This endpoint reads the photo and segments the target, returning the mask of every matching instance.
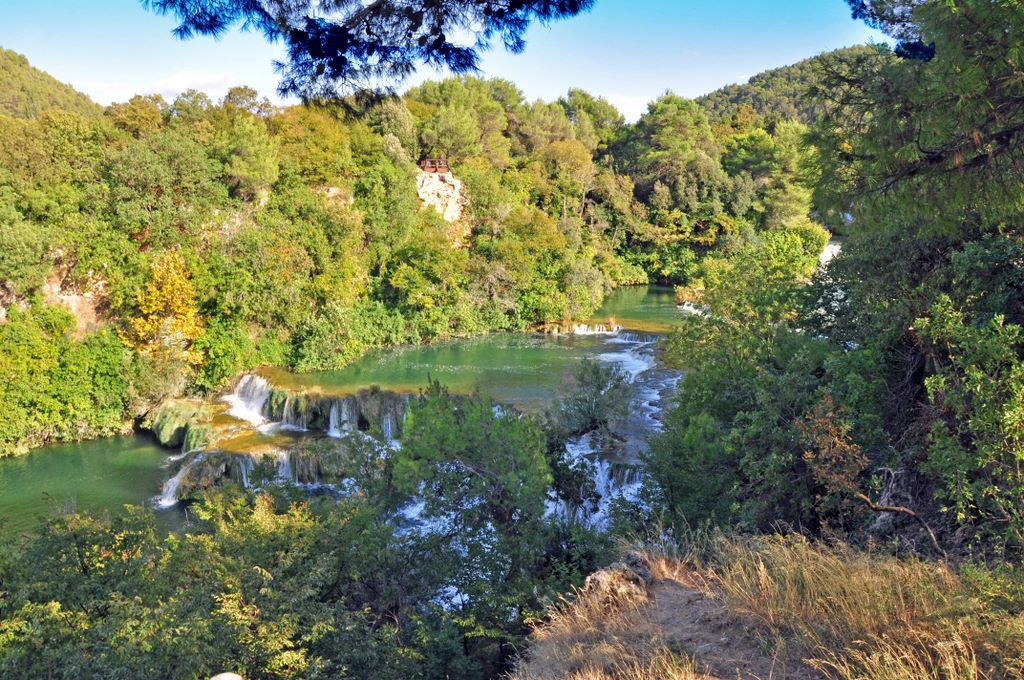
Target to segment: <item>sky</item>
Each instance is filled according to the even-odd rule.
[[[668,90],[692,98],[731,83],[743,82],[762,70],[786,65],[828,50],[883,38],[851,17],[844,0],[599,0],[592,11],[569,20],[531,27],[524,53],[512,56],[499,47],[483,54],[482,76],[506,78],[516,83],[529,99],[554,100],[576,86],[608,99],[633,121],[646,109],[646,103]],[[91,96],[101,104],[126,100],[135,94],[159,93],[169,99],[192,87],[219,99],[231,85],[250,85],[278,103],[288,103],[276,96],[277,77],[272,62],[283,58],[283,47],[267,43],[261,35],[235,31],[217,40],[204,36],[181,42],[171,34],[175,20],[146,11],[138,0],[0,0],[0,46],[26,55],[32,64]],[[438,74],[420,73],[408,85]]]

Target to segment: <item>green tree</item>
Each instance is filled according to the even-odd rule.
[[[225,167],[225,175],[232,194],[245,200],[253,200],[263,193],[277,180],[279,171],[277,142],[268,134],[264,121],[247,114],[240,114],[233,118],[230,129],[220,138],[219,143]]]
[[[112,121],[115,126],[136,138],[140,138],[157,132],[163,124],[164,112],[167,106],[161,95],[153,95],[147,96],[135,95],[128,102],[110,105],[104,114]]]

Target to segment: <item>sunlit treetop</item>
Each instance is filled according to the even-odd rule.
[[[480,52],[498,42],[514,54],[524,50],[526,29],[535,21],[543,23],[576,15],[594,5],[594,0],[141,0],[146,7],[162,14],[174,15],[180,22],[174,33],[183,39],[199,35],[218,36],[235,27],[262,32],[268,40],[287,45],[288,62],[275,64],[281,74],[280,93],[297,95],[306,100],[333,97],[342,92],[362,89],[389,90],[409,76],[419,65],[444,68],[458,74],[477,71]]]

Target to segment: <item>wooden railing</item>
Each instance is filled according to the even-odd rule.
[[[445,173],[449,171],[448,163],[446,159],[425,158],[419,161],[419,166],[422,171],[427,172]]]

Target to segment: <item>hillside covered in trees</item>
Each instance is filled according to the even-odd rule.
[[[738,114],[743,107],[749,107],[756,116],[797,121],[806,124],[813,124],[822,110],[822,102],[810,95],[823,83],[829,73],[834,72],[843,62],[860,55],[867,55],[877,50],[877,46],[868,45],[840,49],[803,60],[795,64],[765,71],[750,78],[747,83],[729,85],[696,99],[713,121],[729,120]]]
[[[424,84],[363,111],[344,104],[273,108],[252,89],[234,88],[220,103],[191,91],[170,102],[148,95],[110,106],[99,116],[53,110],[31,120],[0,116],[0,206],[6,225],[0,237],[0,289],[9,322],[0,327],[0,350],[8,376],[0,450],[11,454],[32,444],[120,431],[155,404],[182,393],[216,390],[244,369],[269,363],[305,371],[341,368],[370,348],[533,327],[588,317],[612,287],[638,282],[693,283],[705,256],[745,245],[774,244],[793,269],[807,274],[828,235],[810,220],[810,188],[801,177],[813,154],[800,145],[806,129],[792,121],[765,129],[755,115],[713,126],[698,104],[670,94],[663,97],[633,126],[603,99],[575,89],[556,102],[530,102],[508,81],[461,78]],[[417,197],[416,162],[422,155],[445,157],[465,188],[467,204],[458,226],[448,224]]]
[[[75,90],[68,85],[57,80],[48,74],[32,67],[26,57],[15,52],[0,48],[0,113],[17,118],[35,118],[47,111],[67,111],[87,116],[100,114],[101,108],[85,95]]]
[[[121,430],[173,396],[207,397],[254,365],[311,370],[345,366],[370,349],[506,330],[537,329],[587,316],[616,285],[668,282],[689,311],[669,336],[652,341],[661,370],[682,372],[637,473],[636,494],[614,500],[600,526],[573,512],[600,501],[601,478],[571,454],[586,436],[615,444],[614,422],[629,417],[631,382],[614,364],[582,363],[568,391],[540,413],[524,413],[432,381],[408,401],[400,437],[311,437],[294,445],[302,457],[252,465],[245,483],[212,484],[193,498],[187,531],[161,533],[149,508],[95,517],[66,506],[0,551],[0,674],[16,677],[205,677],[230,668],[249,678],[695,680],[750,676],[863,680],[1011,680],[1024,674],[1024,274],[1020,193],[1024,144],[1024,19],[1019,0],[849,0],[854,13],[898,43],[841,50],[693,101],[666,93],[633,125],[597,95],[573,89],[555,102],[529,102],[511,82],[463,77],[419,85],[399,97],[276,109],[245,87],[217,102],[191,91],[170,102],[143,96],[109,107],[98,117],[53,111],[31,120],[0,116],[0,259],[6,320],[0,327],[0,454],[22,454],[36,444]],[[445,156],[466,193],[462,217],[450,224],[416,194],[419,157]],[[328,490],[272,480],[292,460],[329,470],[340,483]],[[823,265],[818,258],[829,236],[823,225],[843,230],[842,252]],[[294,411],[292,394],[263,396]]]

